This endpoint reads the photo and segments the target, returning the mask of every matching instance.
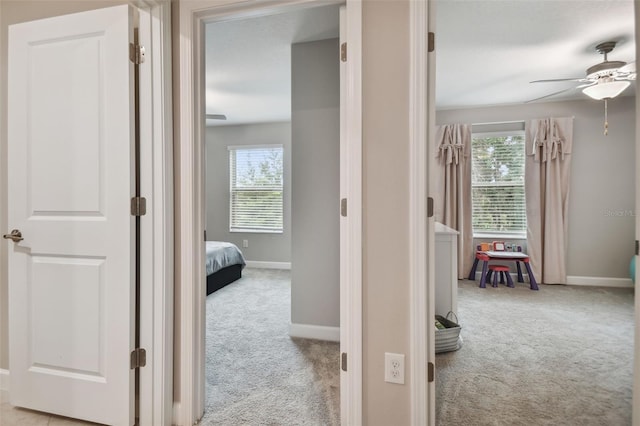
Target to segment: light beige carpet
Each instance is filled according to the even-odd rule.
[[[542,285],[539,292],[529,290],[527,285],[517,284],[515,290],[504,287],[480,289],[474,281],[459,281],[459,316],[464,344],[460,351],[436,355],[436,389],[437,425],[528,425],[601,425],[622,426],[631,424],[634,302],[633,289],[623,289]]]
[[[243,278],[207,296],[206,353],[206,410],[201,425],[339,425],[339,343],[290,338],[288,334],[290,319],[290,271],[252,269],[244,268]]]

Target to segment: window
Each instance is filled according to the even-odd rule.
[[[283,149],[282,145],[265,145],[261,146],[228,146],[229,152],[230,176],[230,232],[268,232],[281,233],[283,229]]]
[[[472,138],[472,216],[474,234],[505,234],[524,235],[526,231],[526,217],[524,175],[525,160],[524,143],[524,132],[517,131],[493,133],[473,133]]]

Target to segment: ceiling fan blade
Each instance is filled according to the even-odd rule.
[[[531,83],[540,83],[553,82],[572,81],[580,82],[582,81],[586,81],[586,79],[582,78],[565,78],[563,79],[555,79],[539,80],[529,82]]]
[[[575,87],[577,89],[588,87],[594,85],[598,83],[596,81],[592,81],[592,82],[580,85]]]
[[[547,98],[566,92],[577,89],[575,88],[577,87],[573,87],[559,91],[540,97],[526,101],[525,102],[525,103],[529,103],[543,99]]]
[[[636,65],[635,61],[633,62],[631,62],[623,66],[617,70],[620,73],[635,73],[636,71]]]
[[[637,75],[634,71],[634,73],[632,73],[621,75],[615,77],[614,80],[619,81],[632,81],[636,80]]]
[[[226,115],[222,114],[205,114],[206,119],[222,120],[226,120],[227,119]]]

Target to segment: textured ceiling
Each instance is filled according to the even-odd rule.
[[[493,105],[517,104],[577,85],[571,82],[529,84],[534,80],[560,78],[582,78],[588,67],[602,61],[604,57],[595,51],[595,46],[603,41],[616,40],[618,44],[608,60],[633,61],[635,56],[633,0],[436,0],[436,105],[438,109],[446,109]],[[325,6],[269,16],[213,23],[206,25],[206,113],[227,115],[227,121],[207,120],[207,125],[222,125],[290,120],[290,47],[292,43],[325,39],[338,36],[338,6]],[[588,99],[580,90],[572,90],[544,100]],[[634,82],[622,95],[634,95]]]
[[[225,114],[227,121],[207,120],[207,125],[222,125],[282,121],[290,121],[291,111],[291,43],[321,40],[339,36],[339,18],[338,5],[299,10],[283,14],[231,21],[227,21],[207,24],[205,28],[206,112],[210,114]]]

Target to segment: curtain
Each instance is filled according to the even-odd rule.
[[[436,221],[458,231],[458,279],[467,277],[474,259],[472,221],[471,186],[471,125],[463,124],[436,126],[436,174],[434,196],[434,216]]]
[[[573,129],[573,118],[546,118],[531,120],[526,127],[526,143],[525,184],[527,227],[527,249],[534,275],[538,280],[547,284],[566,284],[566,262],[568,222],[568,203],[570,184],[570,169]]]

